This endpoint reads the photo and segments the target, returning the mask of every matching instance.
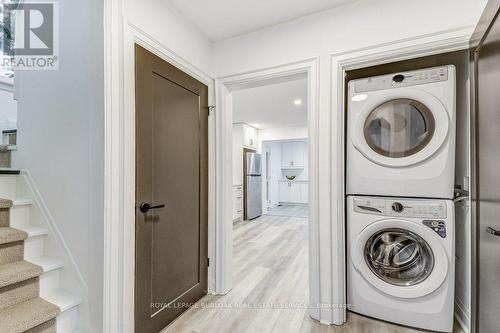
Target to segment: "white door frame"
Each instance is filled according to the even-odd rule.
[[[216,199],[216,221],[214,233],[217,241],[214,250],[215,280],[214,293],[219,294],[226,294],[232,287],[232,264],[233,244],[232,235],[233,231],[232,220],[232,132],[233,116],[231,91],[266,80],[278,80],[283,77],[301,74],[307,74],[308,84],[308,120],[309,154],[309,229],[310,239],[309,243],[310,295],[310,304],[319,304],[319,255],[317,246],[319,209],[318,204],[318,169],[322,167],[328,169],[328,165],[320,166],[318,162],[318,146],[319,142],[318,133],[318,116],[319,104],[318,81],[319,59],[313,58],[303,61],[246,73],[233,75],[216,79],[216,105],[217,105],[215,130],[216,134],[216,162],[216,176],[217,182],[215,195]],[[311,315],[318,317],[314,310]]]
[[[214,97],[214,80],[204,72],[161,44],[157,40],[129,22],[123,22],[119,9],[115,8],[121,0],[109,0],[106,7],[107,11],[106,31],[105,84],[105,191],[104,244],[103,333],[134,333],[135,224],[135,45],[138,44],[208,86],[209,98],[209,105],[213,105]],[[209,193],[213,191],[215,184],[215,177],[213,165],[215,165],[214,116],[210,113],[208,122],[209,130]],[[209,224],[214,224],[215,210],[215,199],[209,196],[208,214]],[[215,241],[209,233],[209,244]],[[209,257],[213,256],[209,245]],[[212,275],[209,268],[209,284]]]

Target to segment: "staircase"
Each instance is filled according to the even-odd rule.
[[[0,173],[0,333],[34,332],[32,333],[74,332],[78,329],[79,315],[79,310],[82,299],[71,294],[61,289],[61,277],[65,264],[61,259],[45,255],[45,247],[49,231],[37,218],[32,216],[35,209],[32,198],[17,198],[18,192],[29,194],[26,190],[19,190],[20,175],[13,174],[12,170],[10,174]]]

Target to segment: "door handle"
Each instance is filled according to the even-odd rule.
[[[500,236],[500,231],[488,226],[486,229],[487,232],[495,236]]]
[[[165,207],[165,204],[162,204],[153,206],[152,204],[143,202],[140,206],[139,208],[142,213],[146,213],[150,210],[153,209],[157,209]]]

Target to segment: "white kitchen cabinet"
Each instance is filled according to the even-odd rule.
[[[282,203],[300,203],[304,204],[308,203],[308,183],[304,181],[289,181],[283,180],[279,182],[279,201]]]
[[[280,181],[279,184],[279,201],[282,202],[290,202],[291,197],[290,184],[289,182],[285,181]]]
[[[300,202],[303,203],[307,203],[309,202],[308,195],[309,188],[307,182],[297,184],[300,186]]]
[[[294,143],[292,142],[284,142],[281,144],[282,160],[281,158],[283,168],[288,168],[293,166],[293,147]]]
[[[234,123],[233,126],[232,136],[233,142],[232,160],[233,168],[233,185],[240,184],[243,182],[243,154],[244,148],[248,148],[253,150],[257,150],[258,129],[256,129],[246,124],[242,123]]]
[[[243,133],[243,145],[246,147],[250,148],[257,149],[258,131],[257,129],[253,127],[246,124],[241,124],[241,126]]]
[[[307,150],[308,150],[307,142],[301,141],[295,141],[291,142],[282,142],[282,168],[286,169],[297,168],[304,168],[307,161],[308,154]]]
[[[294,203],[301,203],[301,184],[299,183],[290,182],[290,201]]]
[[[233,221],[239,221],[243,220],[243,186],[241,185],[236,185],[234,186],[233,187]]]

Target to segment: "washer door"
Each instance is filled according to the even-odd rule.
[[[440,101],[430,94],[417,89],[399,89],[379,92],[368,99],[351,129],[353,144],[363,155],[375,163],[392,167],[402,167],[419,163],[430,157],[440,148],[447,138],[449,126],[449,118],[446,110]]]
[[[402,298],[415,298],[424,296],[431,293],[441,286],[447,275],[449,259],[439,237],[427,227],[410,221],[392,219],[375,222],[364,229],[351,244],[352,262],[357,271],[372,285],[380,291],[390,295]]]

